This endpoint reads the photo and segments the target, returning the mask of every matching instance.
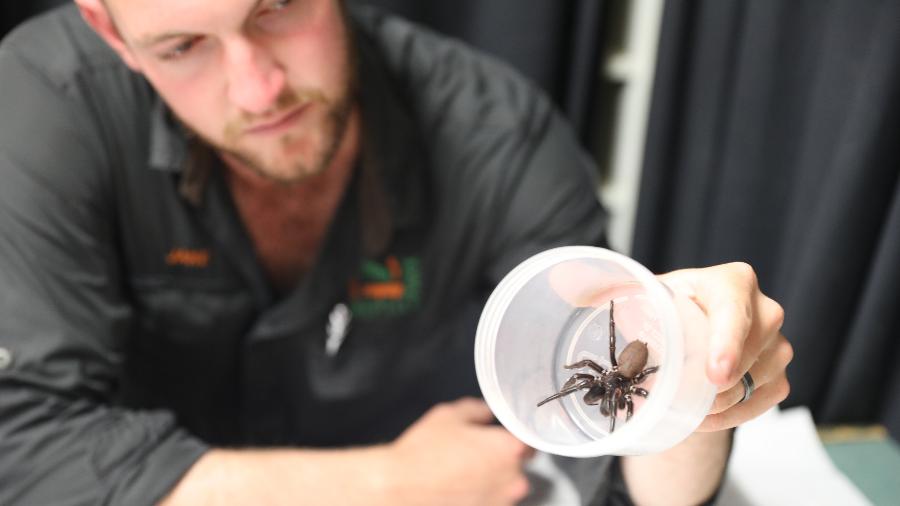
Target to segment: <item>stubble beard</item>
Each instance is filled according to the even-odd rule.
[[[299,182],[323,172],[331,165],[346,135],[350,117],[354,104],[353,78],[349,76],[344,90],[336,100],[330,101],[318,90],[287,91],[285,95],[277,101],[279,111],[286,111],[298,106],[317,105],[325,108],[323,119],[319,125],[311,125],[298,132],[289,132],[274,141],[277,149],[283,152],[288,150],[294,143],[306,141],[318,135],[321,140],[321,146],[314,147],[315,151],[304,158],[298,157],[286,167],[277,167],[267,164],[262,155],[249,149],[241,149],[234,146],[237,142],[228,142],[237,136],[232,129],[239,128],[243,121],[235,122],[226,127],[223,146],[214,146],[220,151],[230,156],[256,175],[263,179],[278,183],[287,184]]]

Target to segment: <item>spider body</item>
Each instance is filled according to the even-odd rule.
[[[592,360],[582,360],[573,364],[565,365],[565,369],[590,369],[597,374],[575,373],[566,381],[560,391],[539,402],[538,407],[550,401],[586,389],[583,400],[587,405],[599,405],[600,413],[610,419],[609,433],[615,431],[616,415],[619,410],[626,409],[626,421],[630,420],[634,410],[633,399],[635,395],[647,398],[647,390],[638,386],[650,375],[658,371],[658,366],[645,368],[649,354],[647,346],[644,342],[634,341],[628,344],[617,359],[615,341],[614,301],[610,301],[609,332],[609,348],[611,368],[607,369]]]

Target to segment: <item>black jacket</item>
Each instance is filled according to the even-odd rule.
[[[504,65],[400,20],[367,11],[353,12],[366,150],[316,264],[288,296],[276,297],[257,261],[213,158],[178,127],[145,79],[133,73],[87,28],[71,5],[22,25],[0,45],[0,348],[10,360],[0,361],[0,504],[146,504],[160,499],[209,446],[337,446],[390,440],[436,402],[478,392],[471,359],[475,325],[486,296],[507,271],[529,255],[561,244],[601,244],[605,217],[595,197],[594,168],[548,100]],[[328,325],[339,307],[352,313],[347,333]],[[325,350],[330,331],[336,350]]]

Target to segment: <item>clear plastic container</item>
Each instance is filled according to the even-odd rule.
[[[625,256],[603,248],[574,246],[545,251],[523,262],[504,278],[487,302],[478,325],[475,348],[476,373],[484,398],[500,422],[513,434],[533,448],[553,454],[577,457],[657,453],[673,446],[692,433],[708,413],[717,390],[707,378],[705,366],[708,341],[706,315],[690,300],[674,294],[643,266]],[[660,366],[639,385],[650,393],[646,399],[634,396],[634,416],[626,423],[624,410],[619,411],[614,432],[609,433],[609,418],[602,415],[598,406],[584,403],[584,389],[538,406],[538,402],[559,391],[574,373],[598,375],[590,369],[570,370],[563,366],[588,358],[609,370],[609,308],[613,300],[617,358],[628,343],[637,339],[647,344],[649,355],[646,367]]]

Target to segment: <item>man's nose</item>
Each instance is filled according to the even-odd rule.
[[[229,99],[242,110],[251,113],[259,114],[265,112],[271,108],[285,85],[285,72],[265,47],[246,39],[233,40],[226,50],[226,61]]]

